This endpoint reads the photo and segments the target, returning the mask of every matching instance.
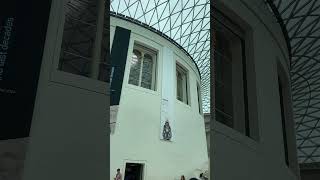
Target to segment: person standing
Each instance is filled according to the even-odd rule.
[[[203,173],[201,173],[199,177],[200,177],[201,180],[204,180]]]
[[[117,173],[115,178],[113,179],[116,180],[122,180],[122,174],[120,173],[120,169],[117,169]]]
[[[207,180],[208,178],[203,175],[205,174],[201,173],[200,175],[200,179],[203,180]]]
[[[181,177],[181,180],[185,180],[185,178],[183,174]]]

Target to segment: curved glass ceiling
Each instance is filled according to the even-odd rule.
[[[294,116],[296,123],[297,143],[299,163],[305,163],[320,162],[320,80],[320,0],[267,0],[274,8],[275,15],[282,19],[290,44],[292,58],[291,59],[291,70],[292,92],[293,100]]]
[[[320,41],[320,0],[265,0],[270,6],[282,26],[289,45],[291,56],[291,73],[294,116],[296,123],[297,140],[299,163],[305,163],[320,162]],[[203,100],[204,112],[209,112],[210,104],[210,18],[210,0],[111,0],[110,9],[113,13],[120,14],[135,19],[152,27],[168,36],[183,47],[193,58],[197,64],[201,73],[202,78]],[[68,5],[67,12],[78,13],[83,14],[77,19],[85,18],[85,22],[91,22],[91,14],[96,14],[90,9],[95,7],[90,5],[89,0],[71,0]],[[85,4],[90,7],[83,13]],[[82,27],[77,27],[79,31]]]
[[[198,66],[201,74],[202,82],[203,112],[209,112],[210,104],[210,25],[210,0],[111,0],[110,7],[110,11],[119,14],[135,19],[152,27],[168,36],[184,48],[193,58]]]

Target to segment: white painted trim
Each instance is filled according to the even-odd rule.
[[[162,73],[160,73],[160,68],[162,64],[162,55],[163,47],[157,43],[149,39],[144,37],[139,34],[134,34],[136,33],[131,32],[131,34],[128,51],[126,66],[124,76],[123,83],[124,86],[129,88],[138,90],[157,95],[161,95],[160,94],[161,77]],[[142,87],[129,84],[129,79],[131,64],[131,58],[133,53],[134,45],[138,44],[146,47],[156,51],[157,52],[156,59],[154,65],[155,71],[154,76],[155,74],[155,85],[154,83],[155,90],[144,88]],[[141,67],[140,71],[143,68]]]
[[[170,124],[172,137],[170,141],[168,142],[172,142],[175,141],[176,131],[175,120],[176,122],[175,111],[175,107],[174,102],[176,98],[174,91],[174,86],[175,88],[174,82],[175,69],[174,60],[174,52],[170,49],[166,47],[164,47],[163,52],[163,65],[162,69],[163,77],[162,82],[163,86],[161,87],[162,89],[161,107],[160,114],[161,112],[160,121],[160,139],[163,140],[162,133],[166,118],[168,118]],[[165,105],[164,102],[168,102]]]
[[[110,25],[110,35],[109,33],[110,39],[109,38],[110,42],[110,53],[112,48],[113,42],[113,41],[115,33],[115,29],[116,27],[112,25]]]

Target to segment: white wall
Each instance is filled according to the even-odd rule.
[[[277,180],[288,180],[299,179],[298,172],[294,172],[286,166],[283,145],[281,123],[281,117],[277,78],[277,59],[279,59],[281,64],[288,70],[287,64],[288,54],[283,36],[280,28],[276,21],[272,18],[271,13],[267,11],[262,1],[250,0],[231,1],[227,0],[219,0],[217,4],[218,8],[222,8],[226,15],[230,14],[232,20],[241,25],[244,22],[251,27],[251,32],[248,31],[246,40],[252,40],[252,44],[247,46],[246,54],[248,59],[253,59],[254,74],[249,75],[248,81],[255,81],[249,86],[250,90],[256,90],[257,116],[251,116],[251,121],[257,121],[259,129],[259,140],[254,140],[245,136],[238,132],[225,126],[218,122],[212,122],[213,132],[211,136],[211,171],[213,179],[222,180],[232,180],[236,179],[243,180],[268,180],[272,179]],[[287,77],[289,75],[287,70]]]
[[[125,162],[130,161],[144,163],[146,167],[145,179],[150,180],[156,180],[173,179],[184,174],[187,178],[189,173],[202,166],[208,159],[206,145],[206,140],[204,122],[203,116],[199,114],[198,110],[197,89],[196,83],[200,80],[199,74],[191,59],[180,50],[168,41],[156,34],[146,29],[128,22],[112,17],[110,22],[111,26],[120,26],[131,30],[131,36],[128,56],[120,102],[115,132],[111,137],[111,170],[111,174],[110,178],[114,177],[116,169],[120,168],[123,173],[125,169]],[[131,55],[134,39],[158,50],[159,50],[157,80],[157,90],[153,91],[141,88],[128,84]],[[159,136],[160,128],[160,110],[162,98],[166,98],[171,101],[173,106],[172,110],[173,112],[172,116],[174,123],[174,138],[172,142],[161,141]],[[181,102],[176,99],[176,89],[175,66],[175,59],[189,71],[189,84],[191,99],[190,106]],[[163,69],[167,65],[172,65],[167,69]],[[170,76],[163,73],[170,73]],[[172,58],[165,60],[162,58]],[[167,90],[169,92],[163,93]]]

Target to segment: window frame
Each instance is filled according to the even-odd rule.
[[[156,80],[157,82],[157,68],[158,56],[158,52],[154,50],[153,49],[141,44],[136,41],[135,41],[133,45],[133,48],[131,54],[130,62],[129,73],[128,84],[142,88],[154,91],[157,91]],[[152,64],[152,68],[151,89],[146,88],[141,86],[142,78],[142,73],[144,61],[144,55],[147,53],[152,56],[153,60],[152,58],[153,63]],[[142,55],[139,77],[139,80],[138,85],[130,84],[129,82],[130,78],[131,66],[132,68],[131,64],[133,53],[134,50],[138,50]]]
[[[215,7],[215,12],[217,12],[213,17],[215,23],[219,22],[218,23],[237,37],[239,38],[241,46],[241,62],[242,75],[241,73],[242,79],[242,85],[244,109],[244,131],[241,131],[241,132],[234,127],[235,122],[234,115],[232,115],[232,121],[233,127],[228,127],[230,126],[223,124],[225,123],[220,123],[222,124],[233,130],[238,132],[251,139],[253,138],[251,134],[251,129],[249,117],[250,117],[249,113],[249,109],[248,100],[249,102],[248,93],[248,82],[247,75],[248,77],[247,62],[247,50],[246,46],[247,36],[244,29],[226,15],[217,9]],[[216,113],[217,109],[215,106],[215,111]],[[233,88],[231,88],[231,91],[233,91]],[[224,112],[220,110],[222,113]],[[232,64],[232,59],[231,62]]]
[[[190,106],[190,96],[189,91],[190,93],[189,86],[189,72],[187,68],[186,68],[178,62],[176,62],[175,75],[176,73],[176,80],[175,85],[176,83],[176,99],[181,102],[185,104]],[[178,99],[178,92],[177,94],[178,88],[178,83],[177,74],[178,72],[183,75],[182,90],[183,95],[183,100]]]
[[[108,82],[101,81],[97,79],[93,79],[88,77],[75,74],[59,70],[60,56],[62,49],[62,44],[64,31],[65,21],[66,20],[65,15],[66,10],[65,6],[68,1],[64,0],[65,1],[60,1],[56,3],[56,8],[60,10],[60,12],[51,23],[57,24],[56,37],[53,42],[53,49],[51,54],[52,60],[52,65],[50,69],[50,73],[48,78],[50,82],[69,86],[87,90],[93,92],[106,95],[109,94]]]
[[[93,32],[88,33],[93,35],[94,41],[89,43],[86,50],[90,50],[88,56],[84,56],[78,53],[71,52],[68,50],[62,48],[64,44],[64,37],[65,33],[68,34],[68,31],[67,33],[63,27],[63,31],[61,47],[60,53],[61,52],[59,61],[58,70],[80,76],[83,76],[87,78],[105,82],[111,83],[107,81],[111,78],[106,78],[106,80],[101,79],[101,65],[108,66],[105,56],[107,56],[107,53],[102,56],[105,49],[103,49],[104,41],[105,35],[108,34],[110,39],[110,32],[109,34],[110,28],[109,30],[105,28],[106,23],[108,20],[104,14],[105,8],[102,9],[98,8],[101,4],[102,0],[98,2],[96,2],[96,9],[94,10],[98,12],[95,17],[94,22],[87,22],[80,19],[72,18],[72,23],[70,24],[76,23],[76,25],[85,25],[86,28],[92,28]],[[86,75],[83,74],[83,71],[78,73],[74,72],[70,72],[70,70],[64,69],[64,64],[68,61],[65,61],[63,54],[68,54],[78,58],[76,59],[77,63],[85,60],[89,69]],[[66,6],[71,0],[66,0],[64,7],[64,14],[63,12],[64,19],[64,28],[66,22]],[[103,16],[103,21],[101,22],[99,21],[101,20],[99,16]],[[101,26],[101,28],[98,23],[103,23]],[[96,56],[95,58],[95,54],[95,53],[99,53]],[[100,43],[96,46],[96,42]],[[99,11],[103,12],[102,15]],[[110,75],[110,72],[106,73]],[[80,52],[85,52],[84,50]],[[93,66],[95,70],[92,69]],[[88,11],[90,10],[85,10]],[[70,67],[73,65],[69,66]]]
[[[214,120],[215,115],[215,111],[214,106],[215,106],[214,89],[214,83],[212,83],[210,97],[211,95],[210,105],[211,103],[210,110],[212,113],[213,122],[212,120],[214,130],[239,143],[248,147],[254,151],[258,151],[258,146],[261,141],[261,131],[262,127],[260,122],[259,113],[258,96],[257,85],[255,51],[254,40],[254,25],[247,20],[241,17],[231,9],[221,2],[217,1],[215,6],[211,7],[211,11],[217,12],[210,15],[211,20],[211,27],[214,27],[215,25],[218,13],[226,17],[227,17],[226,21],[230,21],[240,26],[244,32],[244,40],[246,45],[243,49],[245,52],[246,57],[245,59],[247,63],[246,66],[247,70],[248,94],[251,94],[248,97],[249,120],[248,125],[250,128],[250,137],[246,136],[245,134],[224,125]],[[211,56],[211,61],[210,63],[212,67],[210,71],[210,80],[213,82],[215,78],[214,73],[215,73],[215,69],[213,65],[213,56]],[[214,33],[211,39],[211,42],[214,46]]]
[[[124,77],[123,82],[123,86],[130,89],[135,90],[153,95],[160,96],[161,87],[162,81],[162,73],[161,69],[162,69],[163,50],[163,46],[157,42],[155,40],[145,36],[141,32],[133,30],[132,29],[130,38],[128,51]],[[135,43],[146,47],[156,52],[157,52],[157,58],[155,71],[156,75],[155,86],[156,86],[156,90],[152,90],[134,85],[127,83],[129,82],[129,78],[131,65],[130,65],[133,52],[134,45]],[[125,22],[115,22],[115,26],[123,27],[123,28],[127,27],[123,23]]]

